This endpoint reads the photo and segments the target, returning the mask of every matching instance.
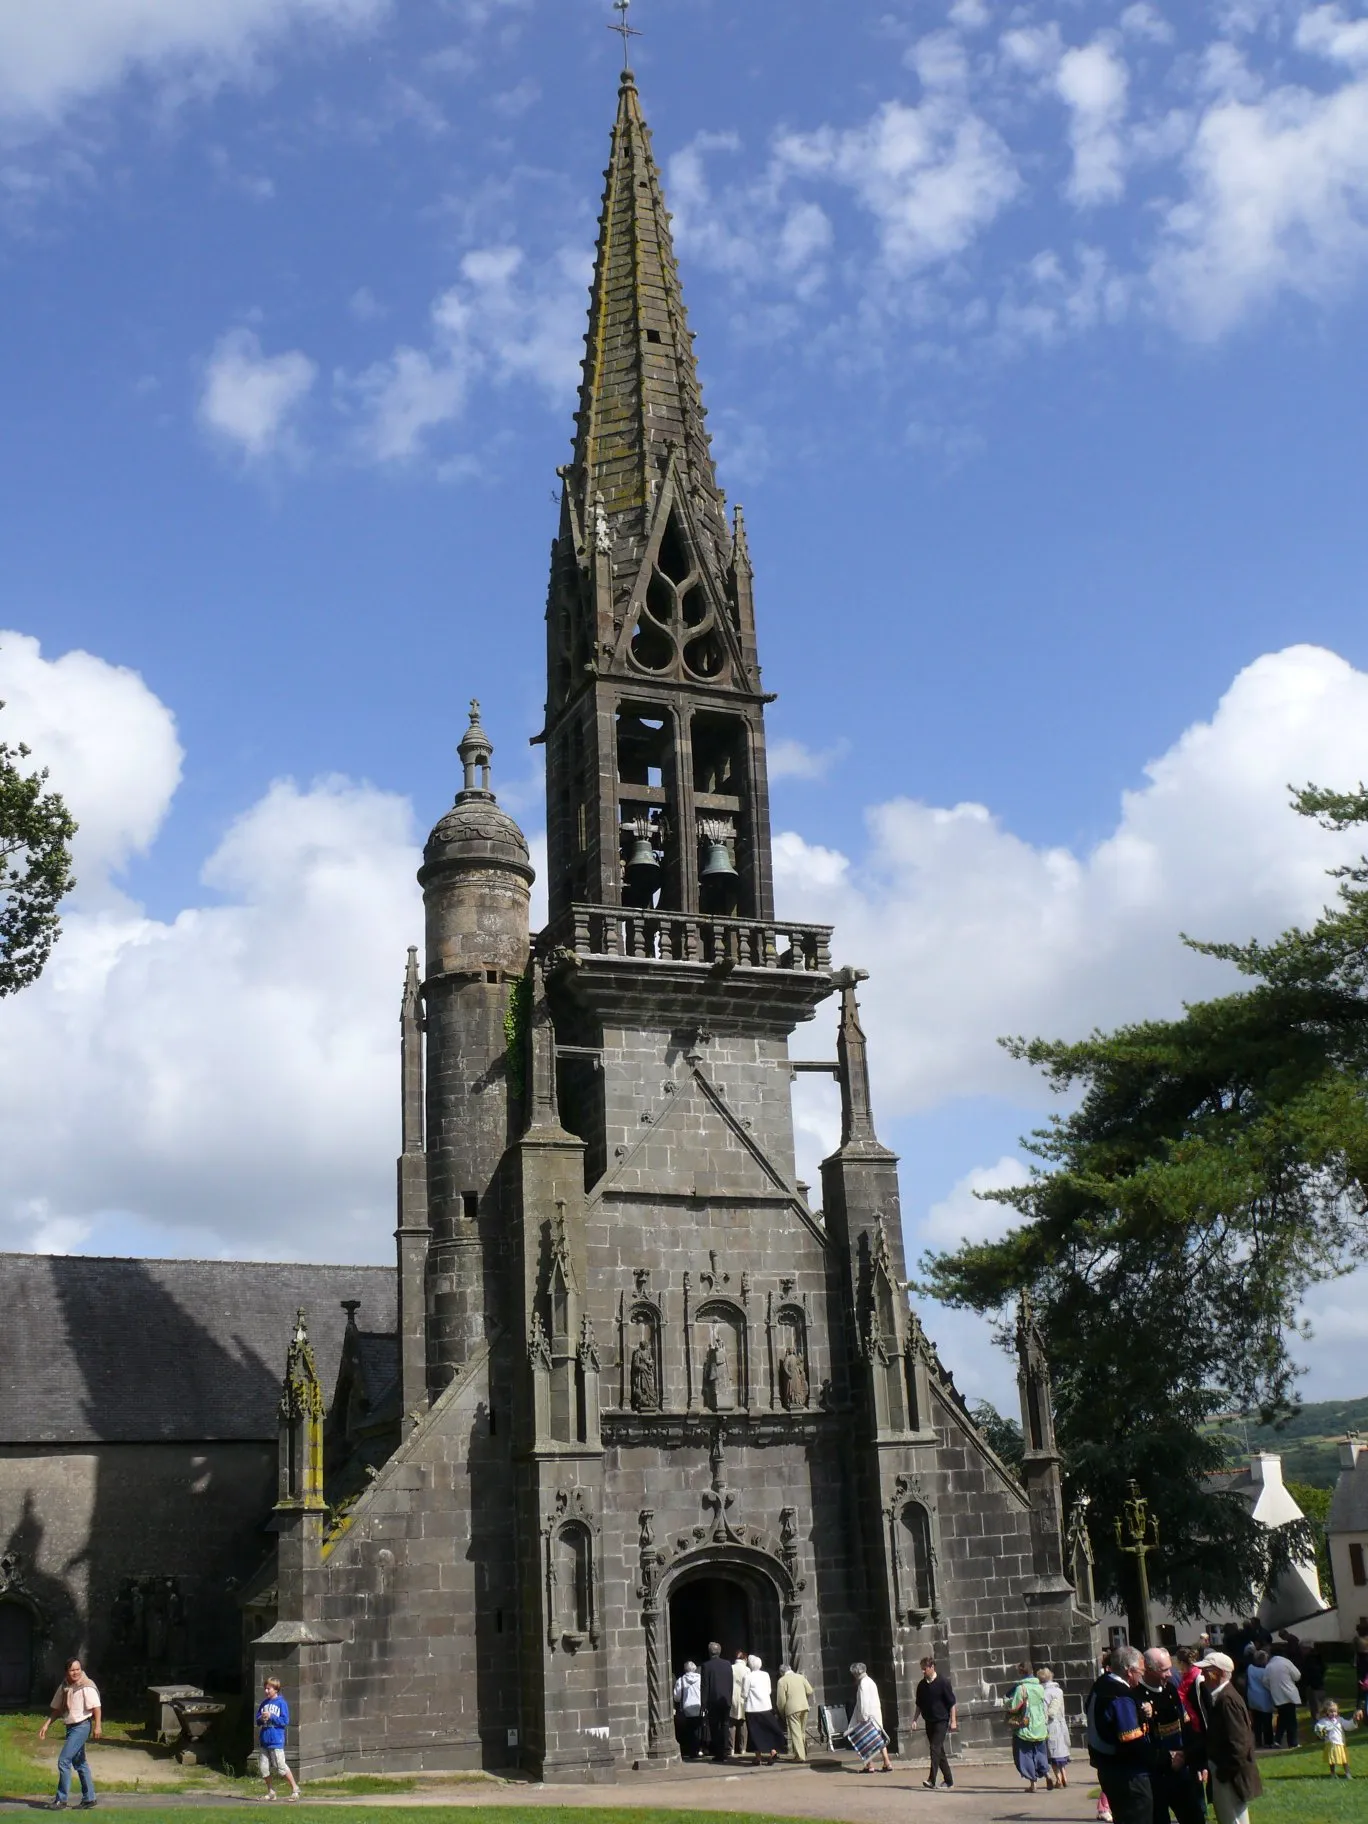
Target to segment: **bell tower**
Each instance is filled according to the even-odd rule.
[[[741,509],[730,524],[714,471],[695,359],[661,188],[634,79],[629,69],[622,75],[603,204],[573,461],[563,470],[560,526],[553,548],[547,624],[550,908],[553,921],[573,903],[764,920],[773,918],[768,794],[760,674],[756,653],[751,571]]]

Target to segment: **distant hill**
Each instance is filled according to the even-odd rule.
[[[1282,1455],[1284,1480],[1326,1488],[1333,1487],[1339,1470],[1338,1443],[1349,1430],[1368,1437],[1368,1397],[1353,1400],[1309,1402],[1282,1426],[1263,1426],[1235,1415],[1216,1422],[1228,1441],[1231,1462],[1242,1462],[1249,1453],[1262,1450]]]

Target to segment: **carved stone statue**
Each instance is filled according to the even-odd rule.
[[[734,1383],[724,1333],[714,1330],[705,1360],[703,1374],[703,1392],[706,1405],[713,1411],[730,1410],[735,1404]]]
[[[809,1401],[809,1385],[804,1363],[791,1338],[780,1363],[780,1394],[783,1407],[787,1410],[805,1409]]]
[[[630,1396],[632,1408],[639,1412],[652,1412],[659,1409],[660,1403],[658,1382],[653,1344],[649,1337],[643,1337],[634,1347],[630,1364]]]

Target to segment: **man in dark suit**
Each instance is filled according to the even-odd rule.
[[[709,1642],[708,1657],[703,1666],[701,1677],[702,1704],[707,1721],[712,1758],[716,1761],[724,1761],[730,1758],[731,1729],[730,1715],[733,1695],[733,1672],[731,1663],[723,1658],[720,1643]]]
[[[1197,1693],[1207,1727],[1206,1743],[1217,1824],[1249,1824],[1249,1802],[1263,1794],[1256,1763],[1252,1725],[1245,1702],[1232,1683],[1234,1661],[1225,1653],[1210,1652],[1196,1663],[1203,1677]]]

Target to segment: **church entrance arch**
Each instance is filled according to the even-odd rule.
[[[669,1598],[669,1662],[672,1681],[688,1659],[702,1666],[711,1641],[717,1641],[729,1662],[739,1652],[759,1654],[766,1668],[776,1675],[782,1647],[779,1596],[772,1582],[751,1566],[724,1563],[706,1564],[681,1575],[672,1586]]]
[[[24,1707],[30,1700],[33,1671],[34,1625],[33,1616],[26,1604],[11,1600],[0,1602],[0,1708]]]

